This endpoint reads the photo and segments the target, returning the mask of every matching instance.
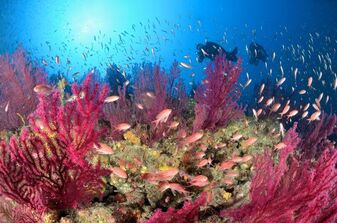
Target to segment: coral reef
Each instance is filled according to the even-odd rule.
[[[0,135],[0,214],[3,222],[89,223],[94,222],[142,222],[146,223],[161,222],[329,222],[336,221],[337,195],[336,148],[332,139],[335,132],[336,116],[322,115],[320,121],[313,121],[302,136],[296,133],[297,123],[286,133],[282,125],[271,116],[263,114],[260,119],[245,116],[242,107],[238,105],[240,90],[237,83],[241,70],[241,62],[231,64],[222,54],[207,66],[205,80],[197,89],[193,98],[188,97],[180,76],[179,64],[176,60],[167,73],[159,64],[147,64],[134,68],[135,79],[129,81],[121,70],[115,66],[108,76],[111,89],[93,79],[93,71],[89,72],[81,84],[73,84],[71,91],[65,90],[67,86],[65,79],[60,80],[57,87],[38,84],[28,78],[36,71],[26,65],[22,50],[18,57],[0,57],[0,69],[4,69],[9,78],[17,77],[17,70],[23,69],[28,81],[23,92],[37,97],[38,101],[32,99],[23,119],[29,121],[20,130],[17,124],[9,128],[15,128],[16,132],[2,131]],[[113,72],[118,72],[119,77],[113,81]]]

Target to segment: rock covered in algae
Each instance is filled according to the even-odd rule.
[[[271,148],[281,140],[278,127],[273,121],[257,121],[248,118],[244,118],[230,123],[227,127],[218,129],[214,132],[204,131],[201,139],[191,145],[179,145],[180,141],[175,134],[155,143],[150,147],[141,143],[140,139],[132,130],[127,132],[123,135],[124,141],[105,142],[112,147],[115,152],[111,155],[98,156],[106,168],[119,168],[123,175],[112,173],[106,178],[106,182],[114,188],[109,193],[113,193],[113,201],[107,213],[118,214],[135,216],[139,221],[147,219],[156,208],[180,207],[185,200],[197,197],[201,192],[206,191],[209,195],[208,205],[214,207],[236,207],[250,199],[249,194],[253,160],[256,155],[262,153],[265,148]],[[164,182],[180,184],[188,193],[184,194],[170,189],[160,190],[159,186],[160,182],[150,182],[143,175],[147,173],[157,173],[172,168],[178,169],[179,173],[169,180]],[[192,177],[199,175],[207,176],[209,183],[202,187],[190,186]],[[245,141],[256,138],[254,142],[244,147]],[[210,160],[200,166],[200,159]],[[223,167],[226,162],[234,163],[228,167]],[[203,158],[197,158],[197,154],[203,154]],[[91,222],[87,216],[86,222]]]
[[[102,206],[96,206],[85,209],[79,210],[77,213],[75,218],[76,222],[87,223],[95,223],[93,222],[100,223],[112,223],[116,222],[114,218],[112,216],[112,210],[106,207]]]

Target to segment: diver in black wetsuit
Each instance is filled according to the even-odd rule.
[[[266,61],[268,56],[265,50],[262,46],[255,42],[252,42],[249,46],[248,50],[249,58],[250,58],[249,61],[250,64],[258,65],[259,61],[267,62]]]
[[[238,48],[236,46],[233,51],[229,52],[226,51],[223,47],[218,44],[214,42],[207,41],[205,44],[198,44],[197,47],[198,52],[197,53],[198,55],[197,60],[200,64],[204,59],[205,58],[209,58],[210,60],[214,60],[215,57],[222,51],[225,55],[227,60],[234,61],[232,62],[237,62],[238,58],[237,57]]]

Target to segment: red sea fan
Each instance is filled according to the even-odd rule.
[[[304,132],[302,138],[306,139],[302,141],[300,146],[302,154],[303,157],[307,159],[316,158],[318,158],[325,148],[321,146],[321,142],[322,143],[326,140],[328,136],[332,135],[336,130],[337,116],[335,115],[327,115],[326,113],[322,113],[320,119],[320,120],[310,123],[309,126],[305,122],[305,129],[301,132]]]
[[[239,117],[242,113],[242,109],[238,106],[237,101],[240,94],[235,84],[237,83],[241,70],[240,61],[235,65],[226,59],[224,55],[220,55],[215,58],[214,62],[209,64],[206,69],[207,76],[202,85],[198,87],[194,97],[197,103],[195,107],[195,119],[193,123],[193,130],[197,131],[201,129],[214,129],[219,126],[225,126],[231,119]]]
[[[127,123],[132,124],[133,121],[132,118],[133,111],[131,103],[132,101],[127,98],[126,91],[126,87],[124,84],[123,88],[120,86],[118,86],[118,94],[119,98],[116,102],[112,103],[105,103],[103,110],[104,120],[105,120],[109,121],[111,129],[111,131],[110,136],[115,140],[121,140],[122,138],[123,132],[117,131],[116,132],[115,126],[121,123]]]
[[[151,125],[152,121],[154,121],[157,114],[164,109],[168,108],[168,102],[167,104],[168,96],[167,87],[168,83],[168,79],[166,75],[164,70],[161,69],[160,65],[156,64],[152,66],[152,64],[145,64],[143,68],[139,70],[136,78],[135,89],[135,103],[143,105],[143,110],[136,112],[136,117],[138,122],[147,124]]]
[[[237,221],[244,222],[274,223],[283,222],[299,222],[303,223],[312,222],[332,222],[336,221],[337,215],[337,192],[336,188],[337,184],[337,171],[335,166],[337,161],[337,152],[332,143],[326,144],[325,150],[317,161],[313,163],[309,160],[302,161],[290,155],[299,144],[299,139],[294,126],[288,133],[283,142],[287,145],[285,149],[281,151],[278,164],[273,165],[273,161],[269,150],[255,160],[254,164],[256,173],[252,180],[251,191],[250,190],[251,202],[236,209],[224,210],[220,213],[224,217],[230,217]]]
[[[159,125],[155,125],[156,116],[162,111],[167,108],[174,109],[170,107],[174,103],[169,103],[173,101],[169,91],[170,87],[168,86],[174,83],[174,79],[169,81],[169,76],[165,72],[160,66],[156,64],[153,66],[150,64],[145,64],[143,68],[139,70],[136,78],[135,89],[135,99],[134,101],[136,105],[135,111],[136,121],[140,123],[148,126],[147,133],[142,136],[142,141],[149,145],[165,136],[167,131],[169,130],[167,123],[160,123]],[[168,122],[171,120],[173,115],[171,115],[167,121]],[[139,105],[141,105],[143,109],[139,109]],[[171,112],[175,114],[175,111]]]
[[[0,126],[0,130],[13,130],[24,124],[27,120],[27,116],[35,109],[38,102],[36,95],[33,91],[33,89],[36,84],[45,83],[44,76],[40,68],[33,68],[32,64],[27,59],[26,52],[20,47],[11,55],[0,55]]]
[[[201,206],[205,205],[206,201],[206,193],[202,193],[194,202],[190,202],[186,201],[181,209],[176,209],[170,208],[165,212],[163,212],[159,209],[156,210],[149,220],[148,220],[144,223],[184,223],[197,222]]]
[[[108,88],[100,89],[97,84],[91,85],[91,75],[88,76],[81,87],[73,85],[75,100],[62,105],[59,92],[55,92],[49,96],[40,95],[38,109],[29,117],[31,128],[26,128],[21,131],[20,137],[12,137],[9,144],[2,142],[0,146],[0,192],[20,204],[29,206],[35,210],[43,212],[47,210],[60,210],[68,208],[74,208],[81,204],[87,204],[94,196],[98,196],[102,193],[103,182],[101,177],[109,173],[98,165],[94,167],[85,158],[89,151],[93,148],[93,144],[98,142],[100,131],[97,127],[98,117]]]

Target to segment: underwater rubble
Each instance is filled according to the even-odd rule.
[[[12,110],[20,107],[24,100],[3,99],[13,104],[6,113],[20,113],[25,121],[13,130],[12,126],[2,125],[0,149],[0,212],[2,222],[44,222],[83,223],[142,222],[146,223],[165,222],[331,222],[337,221],[337,172],[336,168],[337,156],[335,143],[327,137],[334,134],[337,118],[322,113],[320,120],[313,120],[304,136],[297,133],[297,122],[286,133],[279,122],[272,117],[258,118],[244,115],[244,108],[237,103],[240,93],[237,83],[241,71],[240,62],[234,64],[221,55],[208,65],[203,83],[197,89],[193,98],[188,97],[179,78],[179,63],[175,61],[168,72],[161,68],[159,64],[148,64],[138,71],[134,83],[126,82],[116,88],[119,95],[109,95],[109,85],[93,81],[94,71],[89,72],[82,84],[73,84],[71,94],[65,92],[66,81],[61,80],[58,86],[49,86],[45,80],[38,82],[26,82],[27,88],[37,96],[38,103],[31,103],[31,113]],[[132,83],[135,87],[130,96],[126,93]],[[315,151],[310,152],[308,141],[315,145]],[[0,63],[11,63],[2,56]],[[0,121],[9,116],[0,114]],[[7,89],[0,87],[1,95]],[[12,78],[29,78],[16,75]]]

